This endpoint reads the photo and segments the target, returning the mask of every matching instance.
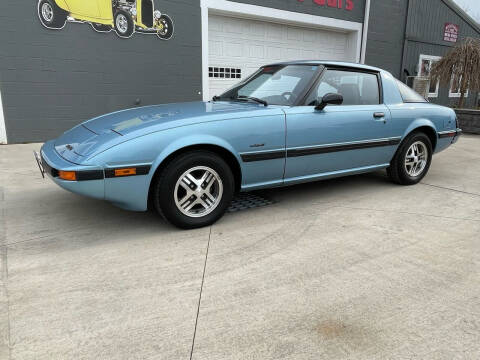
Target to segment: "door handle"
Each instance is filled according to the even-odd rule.
[[[383,112],[376,112],[372,115],[376,118],[383,118],[385,117],[385,113]]]

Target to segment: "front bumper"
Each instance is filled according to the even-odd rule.
[[[105,193],[104,170],[100,167],[80,165],[70,162],[62,158],[56,151],[54,145],[54,140],[45,143],[40,150],[40,158],[45,174],[53,180],[59,186],[71,192],[94,198],[101,199],[105,199]],[[59,170],[70,171],[75,171],[77,174],[77,181],[69,181],[63,180],[58,177]]]
[[[62,158],[55,149],[54,140],[45,143],[41,149],[40,154],[41,170],[48,176],[59,186],[71,192],[93,198],[106,200],[121,208],[134,211],[143,211],[147,210],[148,194],[151,178],[150,170],[152,164],[126,164],[122,167],[96,166],[75,164]],[[59,176],[59,170],[66,171],[75,171],[76,175],[77,181],[62,180]],[[120,170],[133,167],[137,170],[133,176],[123,176],[117,177],[116,170]]]

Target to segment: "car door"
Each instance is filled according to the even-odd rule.
[[[85,17],[99,19],[97,18],[101,18],[98,3],[99,2],[111,1],[107,0],[66,0],[71,13],[75,18],[75,15]]]
[[[285,182],[295,182],[345,171],[367,169],[388,164],[400,139],[393,137],[390,111],[383,102],[381,79],[380,74],[357,69],[335,68],[326,68],[306,99],[303,106],[292,107],[286,110],[287,136],[286,142],[287,156],[285,171]],[[322,110],[315,110],[314,101],[328,93],[340,93],[343,97],[343,104],[339,106],[328,105]]]

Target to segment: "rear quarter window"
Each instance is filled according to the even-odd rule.
[[[426,103],[427,101],[426,99],[419,94],[414,90],[398,80],[396,80],[398,88],[402,97],[404,102],[409,103]]]

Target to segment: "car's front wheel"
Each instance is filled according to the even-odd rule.
[[[127,38],[131,36],[135,29],[135,25],[131,15],[127,11],[123,10],[118,10],[114,16],[114,24],[117,35],[123,38]]]
[[[230,168],[222,158],[214,153],[207,151],[196,151],[183,154],[172,160],[155,179],[153,185],[153,200],[156,210],[171,223],[180,228],[189,229],[207,226],[218,220],[226,211],[233,197],[235,187],[233,174]]]
[[[419,132],[410,135],[403,141],[393,159],[387,172],[393,182],[403,185],[411,185],[416,184],[422,180],[427,173],[431,163],[433,151],[431,142],[429,138],[426,134]]]
[[[38,5],[38,15],[41,22],[45,27],[53,29],[61,29],[65,25],[67,17],[67,12],[62,9],[56,4],[54,0],[39,0]]]

